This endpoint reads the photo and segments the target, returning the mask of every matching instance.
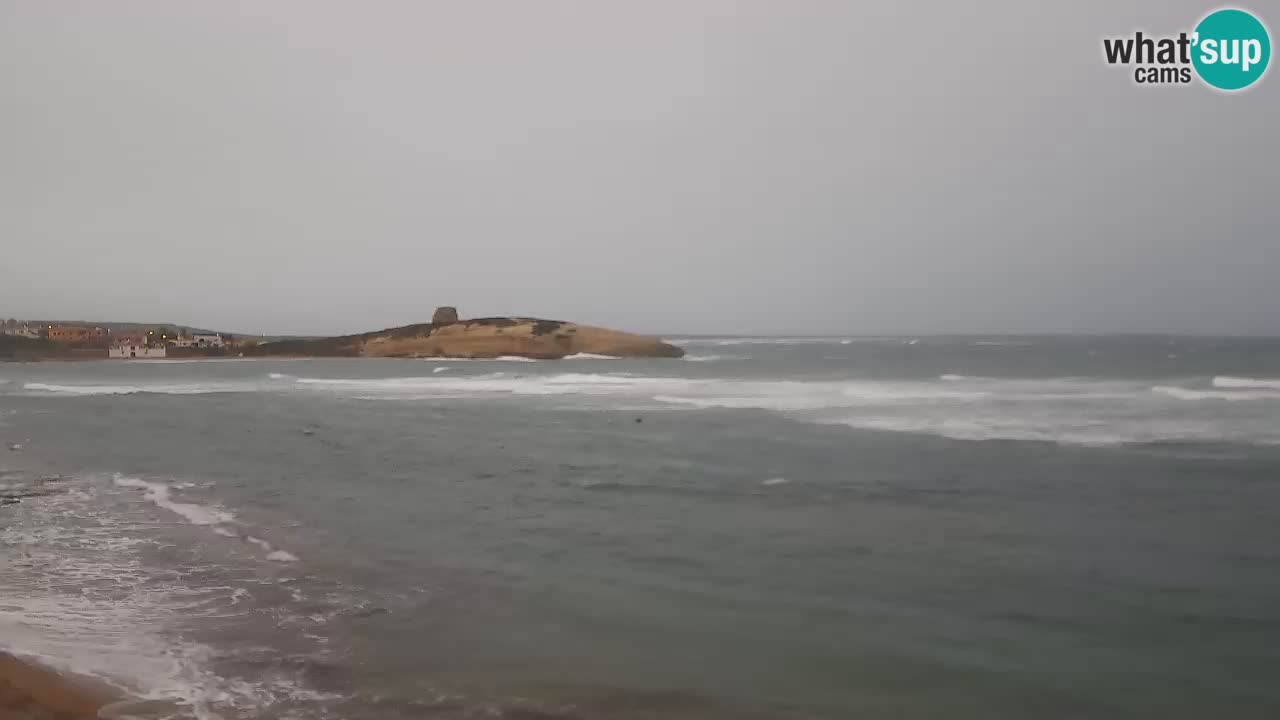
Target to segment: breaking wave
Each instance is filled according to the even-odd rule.
[[[116,385],[69,385],[35,382],[26,382],[22,388],[27,391],[44,394],[78,396],[109,395],[125,395],[149,393],[175,395],[193,395],[223,392],[236,392],[252,389],[232,384],[192,384]]]
[[[1153,392],[1183,400],[1217,400],[1233,402],[1263,400],[1280,400],[1280,392],[1263,390],[1252,391],[1244,390],[1200,390],[1176,386],[1158,385],[1151,388]]]
[[[666,366],[668,375],[647,375],[640,372],[551,372],[554,364],[515,368],[503,362],[537,362],[524,358],[497,358],[478,366],[459,359],[423,366],[418,375],[399,377],[306,377],[274,372],[251,379],[158,384],[84,384],[28,382],[20,386],[26,392],[52,396],[119,395],[150,393],[184,395],[223,392],[317,393],[374,401],[422,401],[449,398],[541,397],[555,400],[558,407],[640,407],[671,410],[688,409],[761,410],[780,414],[794,420],[878,430],[932,434],[961,439],[1043,440],[1064,443],[1105,444],[1166,441],[1280,443],[1280,419],[1273,411],[1280,398],[1280,379],[1221,375],[1173,379],[1157,385],[1150,380],[1083,377],[1007,378],[945,373],[928,378],[883,380],[806,377],[791,379],[724,372],[714,377],[682,376],[680,363]],[[685,359],[703,363],[743,358],[751,354],[723,355],[702,348]]]
[[[1263,389],[1280,390],[1280,379],[1263,379],[1242,377],[1222,376],[1215,376],[1212,382],[1214,387],[1220,388],[1239,389]]]
[[[296,562],[300,559],[290,552],[276,548],[264,540],[228,527],[237,521],[233,513],[217,507],[186,502],[179,502],[173,499],[171,491],[184,485],[173,485],[126,476],[118,473],[113,476],[113,484],[118,487],[144,490],[144,499],[158,507],[178,515],[192,525],[212,526],[215,534],[230,538],[237,538],[261,548],[266,554],[266,559],[278,562]]]
[[[1008,341],[976,341],[972,343],[974,346],[987,347],[1017,347],[1030,346],[1034,343],[1024,340],[1010,340]]]
[[[426,362],[510,362],[531,363],[540,362],[539,359],[521,356],[499,356],[490,358],[442,357],[426,357],[421,359]]]
[[[709,362],[732,361],[745,360],[750,359],[745,356],[739,355],[713,355],[685,355],[682,360],[688,362]]]
[[[683,346],[721,346],[719,347],[742,345],[801,345],[824,344],[850,344],[854,340],[837,337],[738,337],[736,338],[679,338],[667,341],[672,344]],[[880,338],[859,338],[868,341],[883,340]]]
[[[541,396],[591,400],[606,398],[610,406],[711,409],[772,411],[796,420],[821,424],[840,424],[862,429],[932,434],[962,440],[1025,440],[1094,445],[1176,441],[1280,443],[1280,423],[1258,423],[1254,417],[1232,415],[1212,406],[1191,414],[1170,412],[1169,399],[1248,399],[1280,397],[1275,391],[1218,391],[1172,386],[1152,387],[1139,381],[1071,378],[1010,379],[944,375],[935,380],[802,380],[699,378],[612,373],[521,374],[501,372],[475,376],[423,377],[369,379],[299,378],[301,386],[369,399],[408,400],[444,397]]]
[[[195,525],[213,525],[232,522],[235,518],[233,514],[214,508],[192,503],[182,503],[172,500],[169,486],[162,483],[148,481],[116,474],[114,478],[114,484],[119,487],[138,488],[145,490],[144,498],[157,506],[175,513]]]
[[[119,512],[114,493],[99,491],[95,483],[77,483],[61,492],[22,504],[22,512],[9,515],[0,527],[0,551],[9,562],[0,563],[0,584],[6,589],[0,608],[0,650],[111,684],[130,697],[103,710],[103,717],[197,720],[263,716],[271,705],[294,703],[312,693],[298,672],[245,680],[221,676],[211,669],[223,653],[175,631],[174,623],[244,612],[237,607],[250,593],[245,587],[222,584],[194,584],[172,568],[154,568],[144,558],[144,551],[162,542],[152,535],[153,523]],[[118,475],[112,485],[128,489],[142,489],[164,502],[168,487]],[[165,508],[201,520],[210,519],[179,505]],[[188,568],[198,575],[215,569],[198,563]]]

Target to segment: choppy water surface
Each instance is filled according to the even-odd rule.
[[[584,357],[555,362],[359,360],[13,364],[0,372],[0,647],[110,679],[150,702],[130,710],[141,717],[299,718],[873,718],[1276,717],[1280,693],[1271,679],[1280,657],[1280,341],[1172,338],[690,338],[685,360],[624,360]]]

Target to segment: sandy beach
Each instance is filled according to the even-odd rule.
[[[98,718],[100,709],[120,699],[118,694],[112,689],[88,679],[73,677],[8,654],[0,653],[0,720],[76,720]]]

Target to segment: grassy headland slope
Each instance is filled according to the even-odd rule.
[[[496,317],[447,322],[422,323],[361,334],[327,338],[290,340],[265,343],[244,352],[248,356],[338,357],[432,357],[485,358],[517,356],[539,359],[557,359],[580,353],[627,357],[682,357],[682,349],[651,337],[567,322],[518,317]]]

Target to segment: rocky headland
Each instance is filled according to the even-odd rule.
[[[454,307],[442,307],[436,310],[431,323],[416,324],[360,334],[325,338],[284,340],[262,344],[244,351],[245,356],[325,357],[407,357],[490,358],[512,356],[539,359],[558,359],[577,354],[588,354],[621,357],[679,358],[684,354],[682,350],[657,338],[569,322],[521,317],[495,317],[460,320]]]

